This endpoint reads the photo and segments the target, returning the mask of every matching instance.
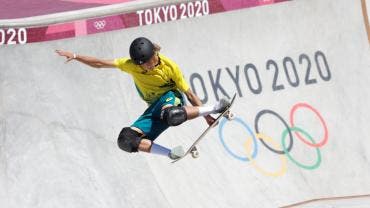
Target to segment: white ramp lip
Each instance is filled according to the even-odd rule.
[[[305,201],[296,203],[289,205],[281,207],[279,208],[292,208],[296,207],[305,208],[325,208],[331,206],[329,207],[336,208],[365,208],[369,207],[370,203],[370,194],[365,194],[367,195],[358,195],[348,196],[332,197],[318,198]]]
[[[87,19],[95,17],[104,16],[134,12],[143,9],[180,3],[184,2],[188,2],[190,0],[173,0],[169,1],[155,0],[142,0],[140,1],[129,2],[111,5],[103,6],[95,8],[86,9],[59,13],[47,15],[43,15],[32,17],[12,19],[8,19],[0,20],[0,28],[11,28],[30,27],[43,26],[65,22],[83,19]]]
[[[368,0],[361,0],[362,11],[364,19],[365,28],[368,36],[368,41],[370,45],[370,27],[368,15],[370,9],[369,6],[370,1]]]

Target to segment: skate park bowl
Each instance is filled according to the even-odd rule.
[[[370,113],[368,109],[370,102],[370,36],[368,16],[370,0],[302,0],[282,1],[264,0],[134,1],[108,1],[103,5],[87,1],[63,1],[78,4],[75,11],[59,11],[54,14],[38,14],[34,16],[3,16],[0,25],[0,206],[10,208],[88,207],[93,208],[136,208],[159,207],[164,208],[249,207],[268,208],[272,207],[359,208],[370,207],[370,144],[368,136]],[[147,37],[162,47],[161,52],[178,64],[191,88],[199,97],[204,105],[210,105],[223,98],[238,94],[232,109],[236,119],[230,121],[224,119],[198,144],[199,158],[188,157],[174,164],[166,157],[141,152],[129,154],[117,147],[117,137],[122,128],[131,125],[147,107],[138,94],[131,76],[116,69],[98,70],[75,61],[67,62],[55,53],[56,48],[66,50],[79,54],[108,59],[127,57],[130,42],[138,36]],[[180,145],[188,148],[208,126],[203,118],[196,118],[176,127],[169,128],[154,142],[170,148]]]

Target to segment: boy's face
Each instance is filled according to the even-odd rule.
[[[154,54],[148,61],[143,64],[140,65],[144,70],[149,71],[154,69],[158,63],[159,62],[159,58],[157,53],[154,53]]]

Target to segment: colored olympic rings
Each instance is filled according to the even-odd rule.
[[[318,111],[309,105],[304,103],[299,103],[295,105],[294,105],[290,113],[290,124],[291,126],[295,126],[294,123],[294,114],[299,107],[305,107],[309,109],[315,113],[318,117],[324,128],[324,136],[321,142],[315,144],[308,142],[297,132],[296,134],[298,138],[308,145],[314,147],[320,147],[326,144],[328,140],[328,130],[326,124],[324,120]]]
[[[289,159],[298,166],[305,169],[315,169],[320,166],[321,160],[321,155],[320,151],[318,147],[316,147],[317,157],[317,162],[313,165],[304,165],[295,160],[289,153],[285,146],[285,139],[288,132],[295,131],[300,132],[310,139],[312,142],[313,144],[314,142],[314,140],[311,135],[308,134],[308,133],[301,129],[297,127],[295,127],[288,129],[284,130],[282,138],[282,146],[284,150],[284,151]]]
[[[224,140],[223,129],[226,123],[226,119],[222,119],[220,123],[219,129],[219,133],[221,141],[221,142],[228,153],[232,155],[234,157],[242,161],[248,161],[250,160],[246,157],[239,156],[231,151],[231,150],[226,144]],[[257,144],[257,140],[253,132],[245,122],[239,118],[236,118],[232,121],[235,121],[239,123],[246,128],[248,132],[253,138],[255,144]],[[252,155],[252,157],[255,157],[257,155],[257,151],[258,151],[257,145],[255,145],[254,151]]]
[[[274,115],[283,123],[287,130],[289,127],[287,123],[285,121],[280,115],[273,111],[269,110],[261,110],[257,115],[255,119],[255,130],[257,134],[260,133],[258,126],[259,120],[261,117],[263,115],[267,113]],[[279,154],[284,154],[284,151],[280,150],[278,150],[274,149],[269,146],[262,140],[261,139],[262,144],[267,148],[272,151]],[[290,141],[288,149],[289,152],[292,148],[293,144],[293,137],[290,131],[289,130],[289,135]]]
[[[284,175],[286,173],[287,169],[287,158],[282,154],[279,155],[279,157],[281,161],[282,166],[281,167],[278,171],[274,172],[269,172],[265,170],[262,169],[252,157],[247,154],[248,159],[251,161],[251,165],[258,171],[264,174],[264,175],[271,176],[275,177]],[[262,141],[263,141],[271,143],[274,148],[279,148],[279,143],[273,140],[272,138],[262,134],[257,134],[256,137]],[[249,149],[250,144],[247,142],[252,140],[247,140],[245,147],[246,151],[246,152],[250,152]]]
[[[246,142],[244,143],[245,155],[238,155],[232,151],[226,143],[223,131],[225,127],[226,123],[232,123],[230,122],[226,122],[226,119],[221,120],[219,127],[219,136],[222,144],[225,149],[230,155],[239,160],[250,163],[256,170],[268,176],[281,176],[287,171],[287,158],[300,168],[311,170],[318,168],[321,163],[321,155],[319,147],[324,146],[328,141],[328,128],[322,116],[317,110],[307,103],[297,103],[292,108],[290,112],[290,127],[288,124],[279,114],[271,110],[263,110],[258,113],[255,118],[255,134],[243,120],[237,117],[233,120],[242,125],[251,137],[247,138]],[[314,113],[322,125],[324,132],[323,137],[319,140],[314,139],[313,136],[306,131],[299,127],[295,126],[294,119],[294,115],[299,108],[306,108]],[[274,153],[278,154],[281,161],[281,168],[278,170],[273,172],[262,169],[257,163],[255,159],[257,157],[258,147],[257,139],[258,139],[266,148]],[[290,153],[293,147],[293,134],[304,143],[316,149],[317,160],[312,164],[303,164],[292,157],[291,153]],[[261,133],[259,123],[262,116],[267,114],[270,114],[278,118],[282,122],[285,127],[282,133],[280,142],[274,140],[270,137]],[[289,134],[289,140],[287,138]]]

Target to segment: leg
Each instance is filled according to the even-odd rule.
[[[138,152],[139,145],[141,142],[142,138],[140,137],[140,133],[128,127],[124,127],[126,128],[123,128],[119,135],[117,142],[119,148],[129,153]]]
[[[204,116],[215,113],[220,113],[224,111],[230,104],[229,100],[223,99],[222,99],[214,105],[212,106],[188,106],[180,107],[171,105],[173,104],[168,104],[162,107],[161,111],[161,115],[160,117],[162,121],[163,121],[170,126],[175,126],[179,125],[187,120],[193,119],[198,117],[199,116]]]
[[[188,112],[187,112],[185,107],[174,106],[170,105],[166,105],[161,109],[160,120],[164,123],[169,126],[177,126],[186,121],[187,120]]]
[[[145,138],[145,134],[140,129],[135,127],[132,127],[130,128],[142,135],[141,138],[142,136],[142,138],[139,144],[138,149],[140,151],[149,153],[152,145],[152,141],[148,139]]]
[[[175,158],[176,154],[172,154],[171,150],[167,148],[157,144],[153,142],[158,136],[170,126],[178,125],[185,121],[187,116],[185,109],[182,107],[174,107],[174,105],[177,105],[175,101],[180,100],[179,104],[183,104],[181,100],[176,98],[173,92],[169,92],[164,95],[156,102],[149,107],[134,123],[130,128],[127,127],[123,129],[119,137],[118,142],[119,147],[123,150],[127,152],[136,152],[140,151],[168,156]],[[176,153],[181,154],[180,148],[176,148]]]
[[[119,147],[123,150],[130,153],[136,152],[140,151],[150,153],[152,152],[166,156],[168,156],[171,150],[162,146],[156,144],[150,140],[145,138],[145,135],[143,135],[141,130],[137,128],[133,127],[126,127],[124,128],[123,128],[120,134],[117,142]]]
[[[187,119],[190,120],[198,117],[199,115],[199,107],[193,106],[185,106],[185,108],[187,115]]]
[[[196,118],[199,116],[204,116],[215,113],[219,113],[223,112],[225,108],[229,105],[230,105],[229,101],[226,100],[226,99],[222,99],[214,105],[212,106],[185,106],[185,109],[187,114],[187,118],[188,120]]]

